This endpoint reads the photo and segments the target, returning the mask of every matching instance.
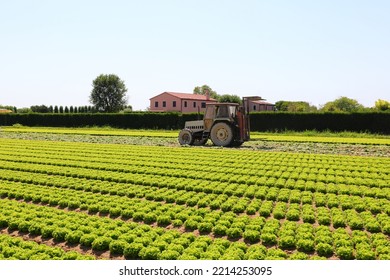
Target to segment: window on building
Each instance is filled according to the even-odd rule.
[[[173,101],[172,104],[173,107],[176,107],[176,101]]]
[[[187,107],[187,101],[184,101],[184,107]]]
[[[165,107],[166,107],[166,101],[163,101],[162,106]]]
[[[202,102],[201,104],[201,108],[206,108],[206,102]]]
[[[253,111],[256,111],[256,105],[253,105]]]
[[[155,107],[158,108],[159,104],[159,102],[157,101],[155,101]]]
[[[193,102],[193,107],[196,108],[196,102]]]

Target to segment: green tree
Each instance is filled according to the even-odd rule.
[[[55,105],[54,109],[54,113],[59,113],[59,110],[57,105]]]
[[[385,100],[378,99],[375,103],[375,109],[379,110],[380,111],[385,111],[390,110],[390,102],[389,102]]]
[[[321,111],[330,112],[354,112],[365,109],[364,108],[364,106],[360,104],[356,100],[345,97],[341,97],[333,101],[329,102],[327,102],[321,109]]]
[[[33,105],[35,106],[31,106],[30,108],[32,112],[41,113],[49,113],[49,107],[48,107],[45,105]]]
[[[124,108],[127,102],[126,93],[127,89],[124,83],[117,75],[113,74],[107,74],[109,75],[100,74],[93,82],[93,88],[90,97],[90,101],[99,112],[118,112]]]
[[[223,94],[225,95],[222,95],[218,96],[217,100],[219,101],[217,102],[224,102],[233,103],[237,103],[241,104],[242,102],[241,98],[239,96],[235,95]]]
[[[276,109],[279,111],[299,112],[312,112],[317,111],[317,110],[316,106],[313,106],[308,103],[309,102],[299,101],[277,101],[275,104]]]
[[[196,86],[193,91],[194,94],[206,95],[206,92],[209,91],[210,95],[211,98],[218,99],[218,95],[216,91],[212,90],[208,85],[205,85],[201,86]]]
[[[290,102],[288,101],[277,101],[275,104],[275,106],[276,110],[281,111],[288,111],[288,106]]]

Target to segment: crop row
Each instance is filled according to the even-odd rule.
[[[325,225],[332,225],[337,228],[348,226],[352,229],[365,229],[371,233],[379,232],[390,233],[390,218],[385,214],[378,214],[377,217],[366,211],[359,213],[354,210],[343,211],[337,208],[330,209],[323,207],[314,208],[310,205],[301,205],[294,203],[277,202],[243,199],[223,195],[216,197],[212,200],[207,200],[209,208],[193,208],[190,202],[192,198],[191,193],[183,193],[183,196],[188,196],[187,206],[179,205],[169,205],[136,198],[118,197],[114,195],[104,195],[93,193],[86,193],[82,191],[69,189],[47,188],[40,186],[19,183],[9,184],[0,181],[0,197],[5,197],[19,199],[72,209],[80,209],[93,213],[108,214],[114,218],[120,216],[125,219],[131,218],[135,221],[142,221],[149,224],[156,223],[160,226],[172,225],[178,227],[184,226],[185,230],[198,230],[203,233],[208,233],[212,232],[216,235],[237,238],[245,237],[246,227],[259,218],[245,216],[241,217],[236,214],[246,211],[247,214],[258,214],[262,217],[261,221],[271,216],[277,219],[285,219],[289,221],[302,221],[306,223]],[[211,201],[222,201],[220,208],[223,212],[213,210]],[[231,235],[230,230],[235,227],[236,221],[241,225],[236,235]],[[224,213],[230,216],[231,221],[227,223],[219,221],[227,217]],[[259,227],[259,236],[261,231]]]
[[[174,177],[175,174],[164,172],[156,172],[152,169],[148,171],[140,168],[136,173],[130,173],[100,169],[93,169],[64,166],[56,166],[48,164],[30,163],[21,163],[4,160],[0,160],[2,164],[0,168],[8,170],[17,170],[52,175],[50,174],[90,179],[97,179],[101,180],[125,183],[134,183],[144,185],[182,189],[198,191],[202,192],[225,193],[230,192],[232,195],[241,196],[245,195],[249,190],[253,193],[258,189],[262,187],[269,187],[286,188],[299,190],[316,191],[326,193],[328,192],[340,194],[351,194],[361,196],[366,196],[390,199],[390,189],[387,184],[382,188],[371,187],[329,183],[299,180],[277,178],[257,177],[252,177],[252,180],[256,180],[256,185],[250,185],[243,183],[234,183],[230,178],[229,182],[211,181],[206,178],[202,179],[186,178]]]
[[[245,207],[240,212],[240,207],[245,206],[250,208],[250,201],[254,198],[262,200],[307,204],[311,205],[332,207],[341,207],[341,209],[354,209],[359,212],[368,210],[375,214],[383,212],[389,214],[390,210],[390,202],[386,199],[375,199],[369,196],[363,197],[352,195],[338,195],[331,193],[324,194],[319,192],[314,193],[307,191],[292,190],[283,188],[279,189],[275,187],[248,187],[244,193],[239,197],[233,188],[232,190],[232,185],[226,186],[223,191],[210,194],[199,189],[193,189],[188,186],[180,188],[181,182],[173,180],[169,183],[165,181],[165,185],[173,186],[173,188],[161,187],[154,187],[153,184],[145,184],[146,177],[142,183],[142,178],[134,184],[110,182],[82,178],[66,177],[55,175],[42,176],[38,174],[26,172],[8,170],[0,175],[0,179],[17,182],[36,184],[94,192],[116,194],[122,196],[143,198],[144,197],[149,200],[161,201],[165,201],[169,203],[186,204],[190,206],[209,207],[213,209],[222,209],[227,208],[228,211],[235,210],[228,206],[234,204],[238,201],[242,201],[236,207],[236,212],[240,213],[245,211]],[[230,202],[226,201],[229,196],[234,200]],[[226,206],[221,206],[223,201]]]
[[[297,257],[298,253],[302,259],[308,258],[307,254],[314,252],[320,256],[329,257],[334,254],[341,258],[374,259],[385,259],[389,257],[389,241],[385,234],[379,233],[369,235],[362,231],[352,231],[351,236],[345,229],[338,229],[333,232],[326,226],[314,227],[308,224],[299,224],[292,222],[286,222],[281,225],[277,219],[270,219],[264,223],[260,236],[264,245],[258,244],[249,246],[242,242],[232,242],[228,240],[219,238],[213,239],[207,236],[196,236],[190,233],[183,234],[178,231],[152,227],[131,222],[86,215],[82,213],[68,212],[51,208],[2,199],[0,213],[0,227],[6,227],[10,230],[17,230],[35,235],[40,235],[44,238],[52,238],[59,243],[65,241],[71,244],[80,244],[96,251],[106,251],[110,250],[111,254],[123,255],[127,258],[158,259],[263,259],[288,258],[287,253],[281,249],[296,250],[294,255],[289,257]],[[251,240],[257,239],[256,233],[261,225],[253,223],[252,229],[245,231],[246,239]],[[351,251],[349,257],[344,256],[339,249],[341,245]],[[342,232],[347,242],[341,244],[339,236]],[[278,245],[271,249],[266,249],[265,245]]]
[[[374,213],[378,213],[382,212],[389,213],[390,209],[390,204],[386,196],[387,192],[377,192],[377,197],[383,197],[383,199],[374,198],[376,193],[371,189],[367,189],[365,193],[365,197],[344,194],[343,189],[339,189],[339,194],[304,191],[272,187],[258,187],[250,186],[246,188],[243,186],[232,184],[223,184],[215,185],[212,183],[208,186],[203,185],[191,186],[195,182],[181,181],[178,179],[162,179],[157,182],[158,178],[152,177],[149,178],[139,175],[137,179],[132,180],[134,184],[130,183],[122,183],[102,181],[97,179],[76,178],[80,176],[67,173],[66,175],[70,177],[55,175],[49,175],[43,176],[39,173],[33,173],[21,171],[8,170],[0,175],[0,179],[11,181],[39,184],[64,188],[82,189],[87,191],[117,194],[130,197],[146,197],[147,199],[160,201],[173,202],[180,204],[186,203],[192,206],[197,204],[201,207],[209,206],[207,201],[212,201],[211,208],[221,208],[216,197],[221,194],[241,198],[253,198],[294,203],[313,204],[317,206],[340,207],[343,209],[354,209],[361,211],[368,209]],[[211,195],[208,191],[211,186],[213,188]],[[222,200],[227,199],[223,196]]]
[[[215,209],[221,208],[221,203],[218,203],[217,196],[222,194],[240,198],[253,198],[284,202],[308,204],[315,204],[316,206],[339,207],[343,209],[355,209],[360,212],[367,209],[374,213],[390,213],[390,204],[388,198],[390,194],[388,188],[383,189],[382,192],[373,188],[364,187],[358,188],[338,186],[327,185],[327,190],[333,190],[337,193],[330,192],[328,193],[305,191],[293,189],[262,186],[251,186],[236,184],[211,183],[207,186],[205,181],[201,181],[188,179],[183,181],[177,178],[158,176],[143,176],[139,174],[131,174],[125,179],[117,179],[124,183],[114,182],[113,178],[108,176],[113,173],[105,171],[99,171],[99,175],[91,175],[96,173],[81,172],[75,169],[68,173],[66,169],[56,171],[62,175],[46,175],[53,172],[45,169],[38,165],[39,170],[13,166],[14,170],[8,170],[0,174],[0,179],[4,180],[37,184],[67,188],[82,189],[87,191],[117,194],[130,197],[145,197],[151,200],[174,202],[181,204],[197,205],[201,207],[209,206]],[[364,191],[364,197],[357,195]],[[223,201],[227,199],[223,197]]]
[[[52,166],[59,166],[118,172],[159,175],[164,175],[181,178],[200,179],[211,181],[257,185],[273,184],[280,186],[287,184],[293,187],[302,185],[302,182],[327,183],[379,187],[383,188],[388,187],[387,183],[390,179],[390,175],[382,174],[374,172],[351,172],[340,170],[317,168],[312,169],[297,167],[266,169],[268,168],[253,170],[245,169],[245,172],[239,169],[226,175],[230,168],[226,167],[212,168],[199,167],[199,164],[190,165],[184,162],[174,163],[155,163],[154,161],[148,162],[143,159],[139,159],[129,158],[128,161],[123,161],[93,158],[87,159],[85,157],[65,155],[66,159],[60,158],[58,154],[51,157],[37,155],[33,156],[29,155],[22,155],[14,152],[11,154],[2,154],[1,160],[24,164],[44,164]]]
[[[60,248],[48,246],[44,244],[39,244],[33,241],[26,241],[19,237],[12,237],[8,235],[4,234],[0,234],[0,260],[92,260],[96,258],[91,255],[85,255],[75,251],[65,251]]]
[[[390,171],[386,168],[389,163],[389,159],[385,158],[366,158],[325,155],[254,152],[248,151],[239,151],[211,149],[203,150],[184,149],[160,147],[131,146],[131,150],[127,145],[102,145],[96,146],[89,144],[75,143],[56,143],[37,141],[31,143],[25,141],[9,140],[3,140],[0,142],[1,150],[13,152],[35,152],[47,154],[63,154],[65,159],[69,155],[79,155],[88,158],[100,159],[106,161],[113,161],[113,163],[126,163],[130,164],[134,160],[141,159],[143,164],[148,163],[148,158],[153,159],[153,162],[167,164],[171,163],[179,165],[185,163],[201,169],[195,169],[200,171],[204,168],[216,168],[223,167],[230,168],[230,172],[237,172],[237,170],[232,170],[231,167],[244,167],[252,175],[263,170],[282,170],[290,167],[307,169],[307,173],[317,172],[315,170],[322,170],[328,173],[332,170],[341,170],[352,177],[360,177],[365,178],[368,174],[381,172],[381,174],[389,175]],[[298,174],[302,171],[298,169]],[[184,167],[177,166],[179,169]],[[363,172],[362,176],[358,175]],[[214,160],[218,157],[218,161]]]

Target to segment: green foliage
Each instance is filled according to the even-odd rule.
[[[93,82],[93,88],[91,92],[90,98],[90,102],[96,107],[99,112],[118,112],[124,108],[127,102],[126,95],[127,89],[124,83],[117,75],[113,74],[107,74],[109,75],[100,74]]]
[[[225,94],[217,97],[218,102],[237,103],[240,104],[242,103],[242,98],[236,95]]]
[[[299,112],[313,112],[317,111],[317,108],[315,106],[311,106],[308,102],[300,101],[279,101],[275,102],[275,107],[278,111]]]
[[[324,243],[319,243],[316,245],[316,249],[317,253],[321,256],[324,256],[328,257],[332,255],[333,253],[333,248],[330,244]]]
[[[260,232],[255,230],[252,230],[248,229],[250,230],[245,230],[245,232],[243,234],[244,239],[250,242],[254,243],[259,241],[260,239]]]
[[[80,244],[87,247],[91,247],[92,245],[92,244],[97,237],[95,234],[83,234],[85,235],[81,236],[80,240]]]
[[[196,86],[193,91],[194,94],[206,95],[207,90],[208,91],[210,95],[210,97],[216,99],[218,98],[218,94],[207,85],[202,85],[204,86]]]
[[[144,245],[141,243],[134,243],[136,242],[129,244],[124,248],[124,255],[126,259],[138,259],[139,257],[139,253],[143,248],[144,250]]]
[[[333,101],[327,103],[319,110],[326,112],[354,112],[364,109],[363,105],[359,104],[356,100],[345,97],[341,97]]]
[[[127,245],[128,243],[123,240],[112,240],[109,245],[109,249],[111,254],[115,254],[122,255],[124,253],[124,249]]]
[[[95,238],[91,245],[93,250],[101,251],[105,251],[109,249],[110,241],[111,243],[112,239],[108,237],[102,236]]]
[[[390,110],[390,102],[385,100],[378,99],[375,103],[375,109],[376,109],[380,111],[386,111]]]
[[[157,260],[159,256],[160,252],[159,248],[151,246],[146,247],[142,248],[140,252],[139,251],[139,256],[144,260]]]

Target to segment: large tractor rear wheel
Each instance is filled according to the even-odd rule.
[[[186,129],[184,129],[179,132],[178,140],[181,146],[182,145],[192,145],[194,142],[194,138],[190,130]]]
[[[210,133],[210,137],[214,145],[226,147],[231,145],[233,141],[233,131],[230,125],[226,123],[222,122],[218,123],[213,126]]]

